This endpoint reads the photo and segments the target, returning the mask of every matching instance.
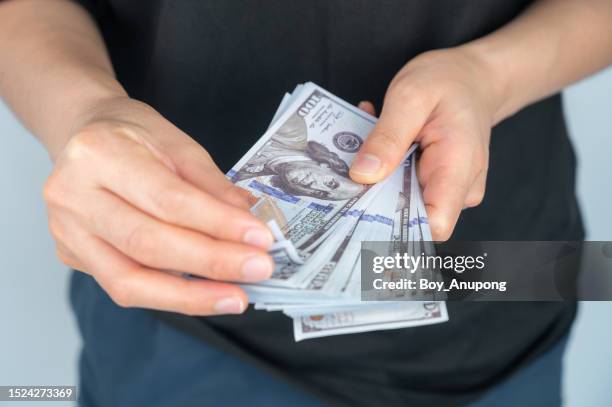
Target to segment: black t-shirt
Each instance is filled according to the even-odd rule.
[[[81,0],[94,15],[105,37],[119,79],[131,96],[147,102],[204,146],[224,171],[230,168],[264,131],[284,92],[301,82],[313,81],[352,103],[368,98],[380,107],[387,84],[403,64],[423,51],[461,44],[491,32],[516,17],[532,1],[520,0],[423,1],[419,0],[316,0],[310,1],[200,0]],[[546,350],[567,332],[576,311],[573,303],[448,303],[450,322],[430,326],[323,338],[294,343],[290,320],[281,314],[249,310],[246,315],[200,318],[160,313],[161,317],[215,345],[235,353],[337,405],[363,406],[370,405],[462,405]],[[464,211],[452,238],[471,240],[578,240],[584,236],[574,192],[575,159],[566,132],[559,94],[529,107],[500,124],[493,130],[486,198],[480,207]]]

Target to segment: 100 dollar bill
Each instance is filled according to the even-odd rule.
[[[360,307],[354,310],[306,316],[298,316],[294,318],[294,334],[296,342],[307,339],[334,335],[402,328],[440,323],[449,320],[445,302],[404,302],[368,307]]]
[[[315,250],[347,217],[347,213],[359,203],[372,199],[382,184],[372,186],[354,183],[348,175],[349,167],[364,141],[375,125],[375,118],[330,94],[316,85],[309,83],[302,87],[299,94],[270,127],[264,135],[232,169],[228,175],[235,184],[258,196],[266,195],[273,200],[283,220],[282,231],[286,237],[294,246],[304,261],[308,260]],[[304,269],[297,264],[286,263],[278,265],[272,277],[266,284],[288,286],[296,285],[291,278]]]

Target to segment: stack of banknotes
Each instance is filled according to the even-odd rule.
[[[372,185],[353,183],[348,174],[351,163],[376,123],[376,118],[340,99],[313,83],[298,85],[292,93],[285,95],[267,131],[239,162],[226,174],[233,182],[260,198],[251,211],[268,224],[277,240],[270,252],[275,262],[275,269],[271,278],[263,283],[242,285],[257,310],[282,312],[293,319],[295,341],[333,335],[412,327],[448,321],[445,303],[440,301],[361,301],[361,241],[401,242],[416,253],[433,250],[427,216],[416,177],[413,147],[399,168],[382,182]]]

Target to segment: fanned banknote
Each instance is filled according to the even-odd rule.
[[[242,285],[258,310],[283,312],[294,320],[294,334],[296,341],[333,335],[414,327],[448,321],[445,303],[432,296],[432,301],[392,301],[378,302],[361,300],[361,241],[387,241],[410,247],[410,251],[433,253],[427,216],[415,172],[414,146],[407,154],[404,163],[384,181],[374,185],[362,185],[351,180],[348,174],[351,163],[376,123],[376,118],[342,100],[314,84],[306,83],[297,86],[292,93],[285,95],[268,129],[260,139],[227,174],[234,183],[261,198],[251,211],[269,226],[276,240],[271,252],[275,262],[275,271],[270,279],[261,283]]]
[[[303,282],[303,275],[321,259],[310,259],[331,233],[337,230],[341,233],[349,228],[355,217],[355,208],[367,206],[382,185],[362,185],[351,180],[348,174],[350,164],[375,123],[375,119],[313,84],[305,84],[264,135],[230,171],[228,175],[233,182],[257,196],[267,196],[273,199],[276,209],[283,219],[283,224],[279,226],[287,240],[292,243],[305,266],[298,268],[289,263],[281,263],[266,284],[292,287]]]

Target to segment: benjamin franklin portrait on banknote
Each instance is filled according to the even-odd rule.
[[[307,140],[307,131],[305,121],[295,113],[279,129],[270,139],[237,173],[233,178],[235,182],[257,177],[264,177],[257,180],[279,189],[288,195],[307,196],[328,201],[346,200],[354,197],[363,191],[364,186],[353,182],[348,175],[349,167],[347,163],[321,143]]]

